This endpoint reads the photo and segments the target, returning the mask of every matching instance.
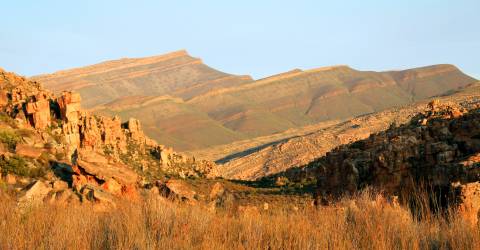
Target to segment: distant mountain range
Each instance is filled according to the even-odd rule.
[[[463,73],[453,65],[436,65],[399,71],[376,72],[372,71],[359,71],[346,66],[336,66],[305,70],[297,69],[255,81],[249,76],[240,76],[224,73],[203,64],[201,60],[191,56],[185,51],[179,51],[160,56],[134,59],[121,59],[34,77],[34,79],[44,83],[46,87],[56,92],[64,90],[75,90],[81,94],[86,107],[100,114],[118,115],[123,119],[134,116],[141,121],[147,134],[163,144],[170,145],[181,150],[196,150],[277,133],[324,121],[340,120],[375,112],[425,99],[434,96],[447,94],[478,81]]]

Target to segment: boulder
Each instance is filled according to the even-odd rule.
[[[52,189],[48,185],[41,181],[37,180],[34,183],[27,187],[25,194],[20,198],[20,202],[23,203],[33,203],[43,201],[43,200]]]
[[[122,153],[125,153],[127,150],[127,141],[125,133],[121,125],[121,119],[117,116],[112,118],[104,117],[100,117],[100,122],[102,138],[104,144],[109,145],[117,150]]]
[[[53,190],[58,191],[64,190],[68,189],[69,186],[67,182],[59,180],[56,180],[52,182],[52,186]]]
[[[183,181],[182,180],[178,180],[170,179],[164,184],[160,184],[159,187],[161,191],[161,193],[168,197],[176,198],[177,199],[188,202],[189,203],[195,203],[196,197],[196,192],[192,190],[190,186]]]
[[[81,148],[93,151],[97,150],[101,150],[103,145],[102,140],[102,132],[100,126],[98,122],[97,117],[93,116],[85,116],[81,118],[80,135],[81,140],[80,144]]]
[[[110,192],[110,193],[119,194],[122,192],[122,185],[115,180],[116,179],[111,178],[109,179],[107,179],[101,186],[104,190]]]
[[[92,185],[87,185],[82,188],[81,193],[84,197],[86,199],[93,202],[96,202],[108,205],[112,205],[115,206],[115,197],[111,194],[100,188]]]
[[[132,118],[130,118],[124,125],[124,126],[127,130],[127,134],[129,138],[139,144],[149,146],[154,148],[157,144],[155,141],[147,137],[144,133],[141,127],[141,124],[139,120]]]
[[[17,144],[15,149],[15,153],[18,155],[31,158],[37,158],[41,156],[41,155],[44,151],[44,149],[31,146],[23,144]]]
[[[60,190],[54,191],[49,193],[44,200],[44,202],[57,205],[64,205],[64,206],[75,200],[78,201],[78,197],[69,189],[63,189],[65,190]]]
[[[110,179],[114,179],[116,181],[121,184],[131,184],[136,183],[138,179],[138,175],[132,170],[127,166],[121,163],[109,161],[105,156],[95,152],[91,151],[81,150],[78,157],[77,162],[78,167],[82,169],[86,174],[91,175],[100,180],[106,181]]]
[[[138,175],[126,165],[118,162],[113,162],[101,154],[91,151],[81,150],[75,165],[71,167],[74,173],[72,176],[72,186],[77,192],[81,192],[86,186],[89,190],[93,188],[98,189],[110,194],[125,197],[130,199],[134,199],[138,198],[138,193],[136,188],[136,184],[138,179]]]
[[[4,90],[0,90],[0,106],[4,106],[8,104],[8,92]]]
[[[461,184],[456,183],[453,185],[458,195],[456,198],[458,199],[458,210],[464,219],[473,223],[476,224],[479,222],[480,216],[480,181],[471,183]]]
[[[225,188],[224,187],[221,183],[217,182],[213,185],[213,186],[209,195],[210,199],[215,199],[222,196],[225,192]]]

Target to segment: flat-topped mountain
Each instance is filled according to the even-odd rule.
[[[118,115],[124,119],[135,117],[141,121],[147,134],[151,137],[182,150],[196,150],[282,132],[287,130],[325,121],[349,119],[356,116],[380,111],[438,95],[445,94],[477,81],[464,74],[453,65],[437,65],[400,71],[373,72],[356,70],[344,65],[305,70],[297,69],[262,79],[254,80],[247,76],[236,76],[217,71],[203,64],[201,60],[190,56],[184,50],[162,56],[134,59],[122,59],[36,77],[34,77],[55,91],[74,89],[81,94],[87,106],[101,114]]]

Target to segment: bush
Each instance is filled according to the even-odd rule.
[[[60,161],[61,160],[65,159],[66,155],[64,154],[66,153],[58,152],[55,154],[55,158]]]
[[[0,166],[2,166],[2,175],[5,175],[9,173],[21,176],[29,176],[30,174],[30,170],[28,166],[27,162],[23,157],[19,156],[14,156],[9,158],[1,157],[0,158]]]
[[[49,154],[45,152],[43,152],[37,160],[38,164],[39,163],[43,166],[49,166],[49,165],[51,158]]]
[[[14,119],[7,114],[2,112],[0,114],[0,122],[3,122],[14,128],[18,127],[17,126],[17,125]]]
[[[35,178],[42,177],[46,174],[48,170],[48,166],[30,167],[26,159],[20,156],[16,155],[9,158],[0,157],[0,161],[1,171],[2,175],[11,174],[15,174],[13,175]]]
[[[10,151],[14,151],[17,143],[19,142],[21,138],[14,132],[10,130],[0,130],[0,142],[1,142],[7,145],[7,146]]]
[[[27,129],[18,129],[17,131],[16,129],[16,134],[21,137],[31,137],[33,136],[35,132],[33,130]]]
[[[108,156],[114,155],[114,152],[112,148],[105,146],[103,152],[104,150],[104,154]]]

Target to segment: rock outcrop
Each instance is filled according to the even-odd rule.
[[[30,102],[26,103],[26,109],[25,107],[27,118],[30,118],[30,122],[36,129],[44,129],[49,126],[51,121],[50,117],[50,103],[48,99],[48,93],[40,92],[31,98]]]
[[[140,182],[143,178],[155,178],[159,172],[166,172],[170,176],[186,177],[191,176],[215,176],[214,164],[206,161],[198,161],[193,158],[175,152],[170,148],[158,144],[144,134],[140,122],[133,118],[123,123],[119,117],[110,117],[94,115],[81,109],[81,96],[77,93],[65,91],[58,97],[45,90],[39,83],[0,70],[0,108],[3,116],[2,121],[8,128],[0,144],[2,151],[1,157],[7,166],[0,166],[1,172],[16,171],[24,175],[42,175],[48,170],[41,167],[32,172],[31,168],[35,165],[50,165],[57,177],[52,180],[54,184],[56,178],[60,178],[68,184],[82,201],[112,203],[116,196],[128,197],[132,198],[138,195],[137,188],[141,187]],[[37,181],[33,188],[28,190],[23,200],[30,200],[27,196],[39,187],[48,186],[48,191],[41,192],[41,199],[55,200],[52,185]]]
[[[91,151],[81,150],[73,167],[74,174],[72,184],[73,188],[81,193],[84,188],[90,188],[91,186],[100,187],[104,190],[114,194],[120,194],[133,196],[133,191],[137,182],[140,179],[137,173],[121,162],[116,162],[112,159],[108,159],[101,154]]]
[[[480,207],[479,183],[480,179],[480,163],[478,155],[480,151],[480,106],[478,102],[475,109],[466,110],[454,104],[441,104],[435,100],[428,104],[428,111],[415,116],[410,123],[399,127],[393,126],[388,130],[372,135],[367,139],[341,146],[330,152],[324,157],[311,164],[316,167],[319,173],[317,181],[318,187],[319,202],[326,202],[330,199],[347,194],[352,194],[368,186],[379,189],[390,195],[402,196],[402,194],[415,192],[419,185],[426,185],[427,190],[436,196],[441,206],[454,206],[476,221]]]

